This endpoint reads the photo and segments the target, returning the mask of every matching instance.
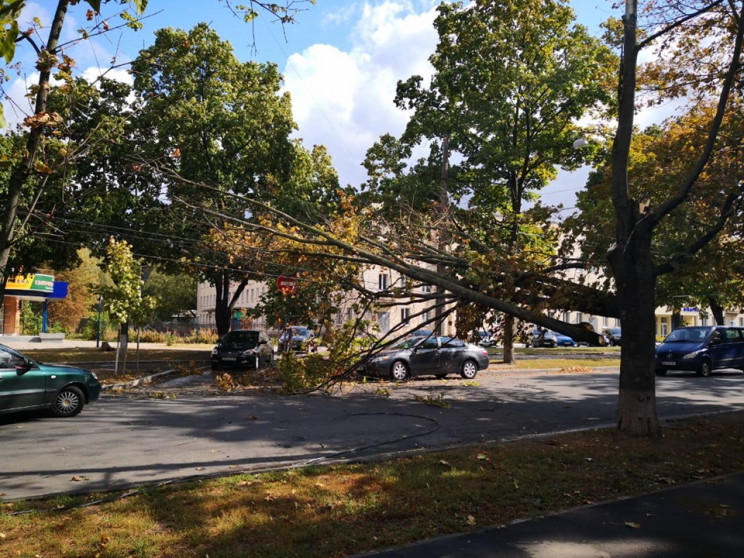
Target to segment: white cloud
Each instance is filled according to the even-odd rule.
[[[328,147],[340,176],[341,183],[357,186],[366,179],[361,165],[368,148],[384,133],[401,134],[408,118],[393,105],[397,82],[416,74],[429,78],[432,72],[428,59],[435,49],[438,38],[432,24],[437,12],[430,6],[416,10],[409,2],[388,0],[376,5],[365,3],[358,12],[359,19],[352,29],[350,49],[346,52],[330,45],[317,44],[289,57],[284,72],[286,89],[292,94],[294,115],[306,145],[323,144]]]

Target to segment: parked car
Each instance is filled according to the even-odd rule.
[[[274,351],[265,332],[251,330],[233,330],[224,335],[218,342],[217,346],[212,350],[211,359],[211,365],[214,370],[223,367],[248,367],[257,369],[263,364],[270,364],[274,357]]]
[[[613,346],[621,346],[621,328],[617,327],[613,328],[607,328],[603,329],[603,334],[606,340],[608,345]]]
[[[557,332],[553,332],[558,346],[563,347],[574,347],[578,346],[577,342],[573,340],[573,338]]]
[[[479,330],[477,333],[478,340],[477,344],[483,347],[491,347],[495,345],[496,341],[494,337],[490,332],[483,330]]]
[[[305,326],[292,326],[283,331],[278,340],[279,352],[283,352],[287,348],[296,352],[305,351],[307,347],[307,343],[314,337],[314,332]]]
[[[433,331],[428,329],[418,329],[410,333],[411,338],[412,337],[429,337],[433,335]]]
[[[459,373],[464,379],[474,379],[479,370],[487,368],[489,363],[488,352],[483,348],[452,337],[411,337],[398,343],[392,347],[368,359],[363,366],[363,373],[367,375],[380,376],[388,376],[397,382],[416,375],[433,375],[440,379],[450,374]]]
[[[578,345],[571,337],[549,330],[543,330],[535,329],[532,334],[532,338],[531,345],[536,348],[541,347],[545,347],[554,348],[559,346],[566,347],[574,347]]]
[[[541,347],[546,347],[553,348],[558,346],[558,341],[555,333],[549,330],[542,330],[534,329],[532,335],[532,339],[531,343],[532,347],[536,348]]]
[[[683,327],[671,332],[656,349],[655,358],[656,375],[664,375],[670,370],[685,370],[694,371],[701,376],[708,376],[713,370],[727,368],[739,369],[744,371],[744,328],[728,326],[704,326],[700,327]]]
[[[95,374],[85,369],[62,365],[44,364],[34,361],[16,350],[0,344],[0,413],[37,409],[49,409],[57,417],[71,417],[80,413],[85,405],[95,401],[100,397],[101,386]]]

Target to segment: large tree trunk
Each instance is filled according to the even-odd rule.
[[[630,195],[628,176],[630,147],[633,133],[637,60],[636,25],[637,0],[626,0],[626,12],[623,18],[624,30],[623,54],[618,95],[618,125],[612,149],[612,198],[617,220],[616,241],[608,252],[608,260],[613,272],[621,308],[621,321],[623,329],[617,423],[620,432],[637,436],[657,437],[660,433],[655,398],[655,275],[651,252],[651,241],[655,224]]]
[[[230,331],[231,310],[229,304],[229,292],[230,282],[228,273],[224,271],[216,283],[215,325],[219,336],[224,335]]]
[[[651,252],[651,229],[637,222],[635,233],[624,247],[618,247],[610,253],[610,261],[615,274],[622,311],[623,340],[621,354],[617,424],[621,432],[635,436],[659,437],[660,429],[656,408],[655,389],[655,275]]]
[[[718,304],[717,300],[713,297],[709,297],[708,303],[714,318],[716,325],[724,326],[724,308]]]
[[[503,362],[507,364],[511,364],[515,362],[515,355],[514,342],[516,331],[516,319],[512,316],[506,315],[504,319],[503,357]]]

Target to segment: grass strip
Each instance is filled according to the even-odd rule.
[[[63,496],[39,501],[21,501],[2,504],[0,515],[0,555],[24,557],[242,557],[317,557],[340,556],[406,543],[430,537],[500,525],[579,506],[647,492],[742,470],[744,450],[744,413],[734,413],[679,421],[666,426],[663,437],[656,440],[628,438],[608,429],[433,453],[372,463],[307,468],[253,475],[249,474],[142,489],[127,497],[104,501],[118,495]],[[82,507],[99,499],[104,502]]]

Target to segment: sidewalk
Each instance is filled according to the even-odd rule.
[[[461,558],[615,558],[625,557],[684,558],[700,557],[731,558],[744,556],[744,472],[733,475],[676,487],[642,496],[574,509],[542,518],[515,523],[502,528],[490,528],[476,533],[446,536],[392,549],[371,552],[357,557],[412,558],[456,557]]]

